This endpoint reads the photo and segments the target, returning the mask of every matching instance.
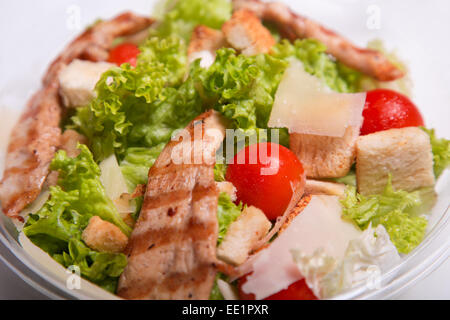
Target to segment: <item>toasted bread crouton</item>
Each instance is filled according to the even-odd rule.
[[[268,29],[264,27],[258,17],[251,11],[246,9],[235,11],[230,20],[229,20],[223,24],[222,29],[228,43],[234,48],[244,54],[250,56],[262,53],[268,53],[272,47],[276,42]]]
[[[307,179],[305,187],[305,193],[309,195],[332,195],[342,197],[345,193],[346,185],[341,183],[336,183],[332,182],[322,181]]]
[[[64,132],[61,137],[60,149],[61,149],[65,150],[68,156],[71,157],[76,157],[79,155],[80,151],[77,147],[77,143],[83,144],[87,144],[88,141],[86,137],[83,135],[74,130],[69,129],[65,131]]]
[[[271,223],[260,209],[251,206],[245,208],[240,216],[230,225],[223,241],[217,249],[217,254],[218,258],[228,263],[235,265],[239,265],[245,262],[252,250],[255,244],[267,234],[271,227]]]
[[[429,136],[419,128],[415,127],[392,129],[371,134],[359,137],[356,146],[357,153],[356,164],[356,171],[358,190],[362,195],[368,195],[381,193],[384,189],[387,183],[389,173],[392,177],[392,184],[394,189],[410,191],[421,187],[425,187],[434,185],[435,181],[433,170],[433,158]]]
[[[202,25],[198,25],[193,31],[188,48],[188,60],[190,64],[197,59],[201,59],[200,65],[203,67],[208,67],[214,62],[215,56],[215,52],[226,44],[225,37],[221,31],[212,29]]]
[[[235,201],[237,199],[236,192],[237,191],[235,186],[230,182],[226,181],[222,181],[224,182],[216,182],[216,184],[219,190],[219,192],[223,192],[227,193],[230,197],[232,201]]]
[[[128,242],[128,238],[118,227],[111,223],[103,220],[97,216],[93,216],[89,221],[88,226],[84,230],[82,234],[82,238],[86,245],[92,249],[102,252],[117,253],[123,252]]]
[[[334,137],[306,134],[292,133],[290,136],[290,148],[297,156],[302,163],[306,174],[308,178],[316,179],[327,178],[333,178],[345,176],[349,171],[355,159],[355,149],[356,141],[359,135],[359,128],[348,126],[343,137]]]
[[[95,96],[95,86],[100,79],[102,74],[115,65],[104,62],[94,62],[82,60],[74,60],[62,70],[59,76],[60,86],[60,93],[63,102],[66,107],[79,107],[87,105]]]

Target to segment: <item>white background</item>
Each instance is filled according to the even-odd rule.
[[[403,59],[410,65],[412,77],[415,85],[414,100],[424,115],[427,126],[437,128],[438,134],[450,138],[450,61],[449,57],[450,47],[448,41],[450,29],[450,2],[445,0],[412,1],[408,0],[302,0],[300,1],[286,1],[298,12],[311,17],[338,31],[363,47],[372,38],[382,38],[390,49],[395,48]],[[126,9],[146,14],[151,12],[154,1],[144,0],[92,0],[16,0],[0,2],[0,130],[0,147],[4,147],[7,135],[25,101],[37,87],[47,65],[63,46],[86,26],[100,17],[108,18]],[[437,271],[400,296],[402,298],[450,299],[450,261],[448,261]],[[35,292],[9,271],[0,262],[0,298],[38,298],[39,294]],[[374,10],[380,13],[379,28],[373,28],[369,19]],[[0,155],[0,167],[2,159]]]

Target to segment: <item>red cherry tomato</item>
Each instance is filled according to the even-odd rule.
[[[365,105],[363,112],[364,121],[361,130],[361,135],[365,135],[376,132],[395,128],[399,128],[415,126],[424,126],[424,121],[418,109],[409,98],[397,92],[386,89],[377,89],[368,92]]]
[[[237,190],[237,201],[248,205],[252,205],[262,210],[271,221],[284,213],[290,201],[293,194],[293,186],[299,188],[303,188],[305,183],[305,178],[303,166],[294,153],[288,149],[280,145],[272,143],[259,143],[247,147],[240,151],[234,158],[233,164],[229,164],[226,173],[226,179],[234,184]]]
[[[140,52],[140,51],[136,45],[129,43],[124,43],[117,46],[110,51],[109,55],[108,62],[114,63],[119,66],[125,63],[128,63],[134,67],[136,66],[137,61],[137,57]]]
[[[311,290],[306,283],[305,279],[302,279],[292,284],[286,289],[281,290],[281,291],[270,296],[263,300],[318,300],[318,299]],[[255,300],[254,294],[250,293],[244,293],[242,289],[243,284],[247,281],[247,275],[239,279],[238,282],[239,295],[240,299],[245,300]]]

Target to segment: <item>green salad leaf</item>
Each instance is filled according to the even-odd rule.
[[[437,138],[435,134],[435,129],[429,129],[422,127],[420,128],[425,131],[430,137],[430,140],[432,148],[434,167],[434,172],[436,179],[440,176],[446,168],[450,167],[450,140],[443,138]]]
[[[128,147],[144,147],[151,148],[160,144],[168,142],[174,130],[184,126],[203,110],[192,81],[182,82],[186,69],[186,53],[184,42],[178,37],[172,36],[163,39],[157,38],[151,38],[143,45],[135,69],[126,63],[119,68],[113,68],[103,74],[96,87],[97,96],[88,107],[79,108],[76,115],[72,118],[75,128],[84,134],[89,139],[91,148],[97,161],[101,161],[115,152],[120,162]]]
[[[155,33],[161,37],[166,37],[174,34],[178,35],[188,43],[193,29],[198,25],[204,25],[219,30],[223,23],[231,17],[231,1],[227,0],[167,0],[158,3],[160,13],[159,16],[161,23],[156,29]]]
[[[214,175],[215,181],[220,182],[226,181],[225,180],[225,176],[227,168],[227,165],[223,163],[216,163],[214,167]]]
[[[230,224],[238,218],[241,213],[242,209],[242,204],[238,205],[234,204],[228,194],[222,191],[219,196],[217,214],[219,227],[218,240],[218,246],[222,242]]]
[[[153,165],[159,155],[162,151],[166,144],[162,143],[151,148],[147,148],[137,147],[128,148],[125,153],[124,158],[120,165],[121,170],[127,182],[128,186],[130,190],[134,190],[138,184],[147,184],[149,168]]]
[[[222,275],[219,271],[216,275],[216,276],[213,287],[210,294],[209,300],[225,300],[218,286],[217,281],[217,280],[222,278]]]
[[[191,76],[201,89],[203,101],[222,113],[226,117],[232,120],[236,128],[247,129],[266,128],[273,103],[274,96],[282,75],[288,64],[286,61],[264,54],[253,56],[237,55],[234,49],[224,48],[217,51],[216,61],[207,69],[203,69],[199,65],[198,59],[191,70]]]
[[[393,243],[401,253],[408,253],[418,245],[422,240],[425,234],[427,223],[427,219],[415,213],[417,208],[423,206],[420,191],[408,192],[401,190],[394,191],[390,177],[388,183],[382,194],[367,196],[360,195],[356,192],[356,188],[352,186],[348,186],[346,190],[346,197],[341,202],[343,206],[343,217],[354,222],[364,231],[370,223],[374,227],[381,224],[385,227]]]
[[[114,292],[118,277],[128,262],[123,254],[101,253],[87,247],[81,240],[82,232],[86,227],[91,217],[97,216],[116,225],[128,236],[132,229],[123,221],[111,200],[107,197],[103,186],[100,181],[100,170],[88,148],[84,145],[79,145],[80,153],[76,158],[69,158],[63,150],[58,152],[51,164],[51,169],[59,171],[58,185],[50,188],[50,197],[44,205],[37,213],[30,216],[24,228],[24,233],[34,243],[48,253],[57,261],[66,267],[77,265],[80,269],[82,275],[93,282],[98,284],[108,290]]]

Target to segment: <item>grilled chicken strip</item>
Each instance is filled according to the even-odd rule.
[[[58,75],[62,68],[63,68],[75,59],[94,61],[94,62],[107,60],[109,55],[109,51],[115,38],[135,34],[150,27],[154,20],[149,18],[136,15],[130,12],[126,12],[110,20],[100,22],[89,28],[72,42],[66,48],[60,56],[56,58],[49,68],[43,80],[44,86],[48,83],[52,82]]]
[[[208,299],[213,285],[217,267],[216,248],[218,233],[217,208],[219,193],[214,180],[214,172],[215,154],[224,137],[225,128],[216,112],[209,111],[192,121],[188,127],[167,145],[150,170],[145,197],[139,218],[129,240],[128,246],[125,252],[128,256],[128,264],[120,278],[117,295],[127,299]]]
[[[0,201],[3,212],[10,217],[14,217],[22,220],[18,213],[36,199],[49,172],[49,165],[60,143],[61,131],[59,127],[62,111],[62,106],[59,94],[59,83],[58,76],[63,67],[75,59],[87,59],[98,61],[105,60],[107,56],[107,51],[116,37],[135,33],[150,26],[153,21],[147,18],[137,16],[131,13],[125,13],[109,21],[101,22],[86,31],[70,44],[64,51],[50,66],[43,80],[43,86],[29,101],[27,107],[12,131],[6,157],[4,176],[0,184]]]
[[[233,11],[247,9],[253,11],[257,16],[266,21],[275,23],[282,33],[291,40],[299,38],[314,38],[324,43],[327,47],[327,52],[334,56],[346,65],[375,78],[381,81],[391,81],[403,77],[404,73],[394,65],[380,52],[375,50],[359,48],[346,39],[312,20],[297,14],[292,11],[284,4],[276,2],[268,3],[257,0],[233,0]]]

